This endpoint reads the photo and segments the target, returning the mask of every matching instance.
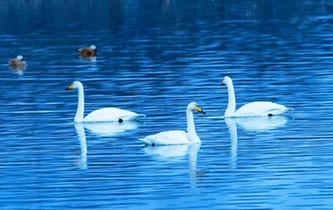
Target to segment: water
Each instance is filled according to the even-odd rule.
[[[332,93],[333,3],[329,1],[173,1],[94,1],[90,0],[47,1],[2,0],[0,4],[0,101],[0,209],[250,209],[323,209],[332,208],[333,183],[332,179],[333,165],[333,97]],[[136,123],[121,125],[75,125],[73,121],[77,100],[77,92],[65,92],[66,86],[76,79],[82,81],[85,87],[86,101],[86,113],[102,107],[115,106],[146,114],[146,118]],[[295,109],[285,117],[275,117],[271,119],[227,120],[212,117],[223,115],[227,102],[226,88],[219,86],[224,75],[230,75],[234,80],[238,105],[257,100],[269,100]],[[203,143],[199,146],[145,147],[138,139],[156,132],[173,129],[185,129],[185,106],[192,101],[197,101],[208,115],[195,115],[197,131]],[[99,54],[96,61],[81,60],[77,54],[77,48],[96,44]],[[10,70],[7,65],[8,60],[22,53],[28,64],[26,70],[19,72]]]

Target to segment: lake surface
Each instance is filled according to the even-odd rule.
[[[327,209],[333,207],[333,22],[333,1],[305,1],[292,0],[272,1],[174,1],[94,0],[46,1],[2,0],[0,6],[0,209],[15,209]],[[77,91],[66,92],[65,87],[75,80],[80,80],[85,86],[86,113],[102,107],[115,106],[148,115],[136,123],[116,124],[82,125],[73,123],[77,102]],[[284,117],[226,120],[215,117],[223,115],[227,104],[227,90],[219,84],[226,75],[233,77],[238,106],[256,100],[274,101],[294,109]],[[138,139],[156,132],[177,129],[186,130],[185,107],[191,100],[199,103],[208,114],[195,116],[197,131],[202,141],[201,145],[165,147],[146,147]],[[98,56],[96,60],[79,59],[77,49],[92,44],[98,47]],[[29,65],[23,72],[8,69],[7,62],[18,54],[23,55]]]

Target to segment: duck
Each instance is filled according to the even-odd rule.
[[[84,118],[84,91],[83,84],[79,81],[75,81],[69,85],[66,89],[66,91],[69,91],[73,89],[77,89],[78,91],[78,104],[76,113],[74,118],[74,122],[78,123],[79,122],[115,122],[122,123],[126,121],[133,121],[140,117],[145,117],[145,115],[143,114],[138,114],[134,112],[118,108],[112,107],[103,108],[96,110],[93,111],[86,116]]]
[[[88,47],[78,49],[79,52],[81,57],[88,58],[92,58],[97,56],[97,49],[95,45],[91,45]]]
[[[222,82],[222,85],[226,85],[227,86],[228,94],[228,103],[227,108],[225,111],[224,116],[225,118],[232,117],[249,117],[266,116],[271,117],[277,115],[281,115],[288,111],[290,109],[285,106],[280,104],[266,101],[257,101],[249,103],[246,104],[242,106],[237,110],[236,109],[236,103],[235,92],[232,79],[228,76],[225,76]]]
[[[195,102],[192,102],[187,105],[186,111],[187,123],[187,132],[180,130],[163,131],[156,134],[146,136],[145,138],[139,139],[142,141],[147,145],[153,146],[158,145],[172,145],[193,144],[197,144],[201,143],[201,141],[198,135],[197,136],[195,125],[193,112],[197,112],[199,113],[206,114],[205,113],[201,107]]]
[[[19,68],[21,69],[26,67],[26,63],[22,55],[18,55],[17,57],[10,60],[9,61],[8,63],[11,68]]]

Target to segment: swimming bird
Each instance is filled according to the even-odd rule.
[[[90,47],[86,48],[82,48],[78,49],[79,52],[81,57],[88,58],[96,57],[97,55],[97,50],[95,45],[91,45]]]
[[[194,111],[205,114],[205,113],[202,109],[197,103],[193,102],[192,102],[190,103],[189,103],[186,110],[187,122],[187,132],[186,132],[179,130],[166,131],[162,132],[152,135],[151,135],[139,140],[141,140],[146,143],[145,144],[154,146],[157,145],[172,145],[189,144],[193,144],[200,143],[201,141],[198,135],[197,136],[194,120],[193,110]]]
[[[75,81],[69,85],[66,89],[67,90],[78,89],[78,104],[76,114],[74,120],[76,122],[116,122],[114,121],[121,123],[125,121],[130,121],[135,120],[139,117],[142,117],[146,115],[142,114],[137,114],[137,113],[122,109],[110,107],[104,108],[99,109],[92,112],[85,117],[84,116],[84,89],[82,83],[78,81]]]
[[[284,113],[290,109],[285,106],[280,104],[270,102],[262,101],[258,101],[249,103],[242,106],[236,111],[236,104],[235,93],[232,80],[229,76],[225,76],[222,82],[222,84],[226,85],[228,90],[228,105],[224,115],[224,117],[243,117],[262,116],[266,116],[270,117],[276,115],[280,115]]]
[[[10,60],[9,63],[8,63],[11,68],[18,68],[22,69],[26,67],[26,62],[24,60],[23,56],[19,55],[17,57]]]

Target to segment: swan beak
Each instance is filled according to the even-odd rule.
[[[204,114],[206,114],[200,106],[196,105],[195,108],[197,112]]]
[[[64,90],[68,91],[73,89],[74,88],[74,84],[73,83],[71,84]]]

